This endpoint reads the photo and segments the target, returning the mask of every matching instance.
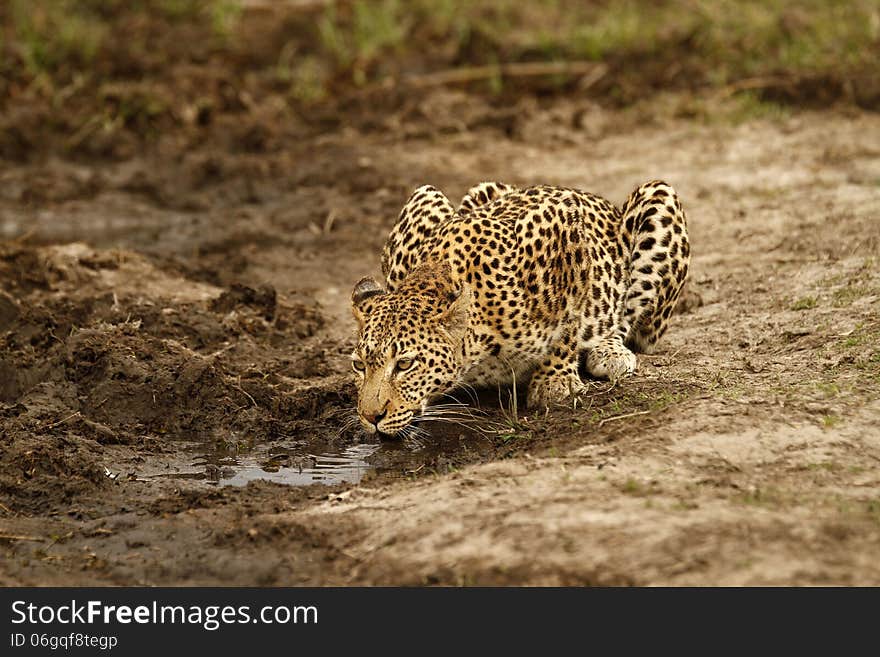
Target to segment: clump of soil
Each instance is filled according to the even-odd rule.
[[[3,404],[2,495],[8,504],[36,511],[68,500],[71,494],[98,490],[109,483],[101,462],[105,445],[132,445],[141,450],[172,449],[176,439],[225,442],[240,434],[250,441],[268,441],[300,431],[304,423],[320,416],[329,400],[346,398],[329,383],[300,395],[304,382],[330,373],[323,355],[302,342],[322,327],[324,318],[316,302],[288,301],[279,305],[275,289],[234,285],[225,290],[168,275],[133,253],[96,251],[79,243],[60,247],[6,246],[2,254],[4,291],[0,300],[0,370],[3,374],[0,399]]]

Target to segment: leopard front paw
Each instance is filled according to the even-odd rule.
[[[591,349],[587,355],[586,366],[591,375],[597,378],[605,378],[612,382],[616,382],[621,379],[634,373],[637,367],[637,360],[636,355],[622,344],[612,343],[603,343]]]
[[[569,404],[573,398],[576,398],[588,390],[588,386],[582,382],[577,373],[572,373],[544,375],[536,373],[529,384],[527,403],[529,408],[546,408],[552,406]]]

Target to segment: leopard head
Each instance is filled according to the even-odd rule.
[[[386,291],[372,278],[361,279],[355,286],[351,297],[352,311],[359,325],[357,346],[352,354],[352,366],[357,377],[359,390],[357,411],[361,424],[368,433],[395,437],[425,410],[430,401],[457,386],[464,371],[463,345],[469,327],[470,291],[467,285],[453,281],[449,266],[422,266],[414,271],[393,291]]]

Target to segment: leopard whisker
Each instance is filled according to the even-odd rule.
[[[484,416],[488,414],[484,410],[477,408],[476,409],[469,405],[463,404],[434,404],[427,407],[425,411],[438,410],[458,410],[473,415],[479,415]]]
[[[468,430],[472,430],[485,435],[488,433],[484,428],[465,419],[457,419],[446,416],[435,416],[424,418],[425,421],[435,422],[444,424],[454,425]]]
[[[467,408],[438,408],[430,407],[421,412],[423,416],[426,413],[453,413],[457,415],[465,415],[468,417],[484,417],[486,413],[475,413]]]
[[[458,404],[473,406],[474,400],[469,394],[470,403],[466,404],[462,402],[459,398],[447,392],[441,394],[441,396],[449,399]]]
[[[477,392],[475,388],[471,385],[466,382],[461,378],[456,385],[462,389],[468,396],[474,405],[479,406],[479,397]]]
[[[339,438],[355,429],[360,429],[360,421],[356,411],[349,410],[343,415],[344,419],[336,433],[336,438]]]
[[[415,449],[422,449],[426,446],[422,439],[423,438],[428,438],[429,436],[428,432],[412,425],[408,425],[397,433],[397,436],[401,438],[406,446]]]
[[[444,418],[465,420],[477,422],[479,419],[469,414],[449,411],[443,411],[431,412],[429,411],[419,416],[419,419],[444,419]]]

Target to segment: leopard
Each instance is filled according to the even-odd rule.
[[[384,438],[398,437],[425,415],[430,406],[461,387],[483,388],[527,382],[526,405],[531,409],[547,409],[583,396],[598,379],[616,383],[637,371],[637,353],[650,354],[666,331],[689,272],[690,254],[686,216],[677,192],[663,180],[653,180],[637,187],[620,207],[599,196],[572,188],[548,185],[520,187],[500,182],[483,182],[469,189],[457,207],[435,186],[421,185],[406,201],[386,240],[381,259],[384,286],[368,275],[355,284],[349,301],[357,326],[357,344],[350,358],[358,387],[357,416],[365,432]]]

